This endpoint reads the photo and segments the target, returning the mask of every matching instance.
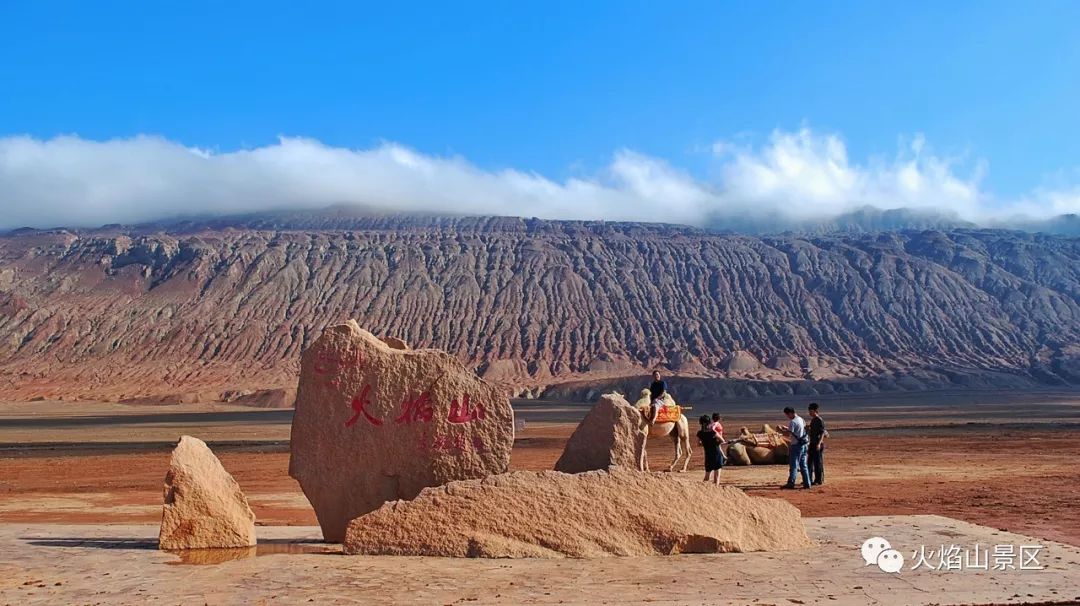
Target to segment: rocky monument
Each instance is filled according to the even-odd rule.
[[[379,508],[384,502],[415,497],[424,488],[456,480],[478,478],[507,471],[514,437],[513,413],[507,395],[475,375],[454,357],[442,351],[402,349],[403,343],[389,345],[351,321],[329,328],[303,354],[291,436],[290,475],[298,481],[314,509],[326,541],[342,542],[348,521]]]
[[[577,473],[594,470],[604,470],[613,465],[644,471],[644,461],[647,427],[640,412],[621,395],[613,393],[603,395],[577,427],[569,439],[563,452],[555,466],[555,470],[568,473]]]
[[[203,441],[190,436],[182,436],[172,453],[169,470],[165,478],[163,514],[159,535],[159,548],[167,550],[250,547],[256,545],[255,516],[238,484]]]

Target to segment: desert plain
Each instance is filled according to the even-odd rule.
[[[495,560],[483,562],[446,559],[341,556],[340,546],[321,544],[312,508],[288,472],[291,409],[252,408],[230,404],[131,405],[106,402],[11,402],[0,405],[0,576],[0,603],[131,603],[151,596],[163,603],[250,601],[263,603],[419,601],[425,603],[487,602],[504,603],[1069,603],[1080,598],[1080,488],[1073,478],[1080,451],[1080,396],[1072,391],[984,392],[980,391],[818,396],[829,428],[825,485],[809,490],[781,491],[787,466],[726,467],[721,481],[755,496],[785,499],[798,506],[819,549],[809,552],[628,558],[577,561]],[[156,551],[156,524],[160,522],[163,477],[172,445],[184,433],[205,439],[243,488],[260,525],[258,549],[183,556]],[[1047,570],[974,575],[969,571],[905,571],[895,577],[862,565],[858,543],[889,527],[895,542],[944,544],[1000,541],[1044,545]],[[550,470],[589,403],[514,400],[518,427],[511,460],[511,470]],[[780,409],[789,403],[803,409],[810,400],[764,398],[742,401],[692,402],[690,416],[720,411],[727,432],[781,421]],[[670,441],[653,439],[648,449],[652,469],[665,469],[674,453]],[[671,473],[671,481],[700,482],[702,459],[698,450],[686,474]],[[260,585],[251,579],[277,579]]]

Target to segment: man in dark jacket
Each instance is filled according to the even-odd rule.
[[[662,380],[660,372],[657,370],[652,373],[653,380],[649,387],[650,395],[650,409],[649,424],[654,423],[658,415],[659,407],[663,405],[663,398],[667,391],[667,387],[666,382]]]
[[[824,480],[823,453],[824,443],[828,435],[824,422],[819,413],[819,405],[815,402],[808,405],[808,413],[811,418],[808,431],[809,440],[808,449],[809,469],[812,485],[822,485]]]

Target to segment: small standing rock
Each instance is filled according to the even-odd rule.
[[[165,478],[163,514],[159,537],[159,548],[169,550],[205,548],[231,548],[256,546],[255,517],[241,488],[203,441],[190,436],[183,436],[172,453],[169,470]]]
[[[595,470],[604,470],[613,465],[644,471],[643,460],[646,438],[646,428],[641,413],[619,394],[604,394],[578,426],[569,439],[563,453],[555,465],[555,470],[567,473],[577,473]]]

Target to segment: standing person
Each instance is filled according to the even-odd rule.
[[[823,454],[824,444],[828,434],[823,420],[819,413],[819,405],[815,402],[808,405],[808,413],[811,418],[808,431],[809,439],[808,463],[812,485],[822,485],[824,481]]]
[[[723,465],[723,457],[720,448],[720,439],[712,428],[712,424],[709,416],[703,414],[699,420],[701,428],[696,434],[703,449],[705,462],[705,482],[711,481],[715,484],[719,484],[720,475]]]
[[[805,422],[802,418],[797,415],[792,407],[785,407],[783,412],[789,420],[788,427],[777,426],[778,431],[793,438],[789,448],[789,474],[787,482],[781,489],[795,489],[796,469],[801,474],[803,482],[803,488],[810,489],[811,485],[808,469],[806,448],[808,443],[808,439]]]
[[[719,413],[714,412],[712,414],[710,427],[716,434],[720,442],[724,443],[724,431],[721,416]]]
[[[662,380],[660,372],[657,370],[652,373],[653,380],[649,387],[650,393],[650,408],[649,425],[653,424],[657,417],[663,398],[667,391],[667,386],[666,382]]]

